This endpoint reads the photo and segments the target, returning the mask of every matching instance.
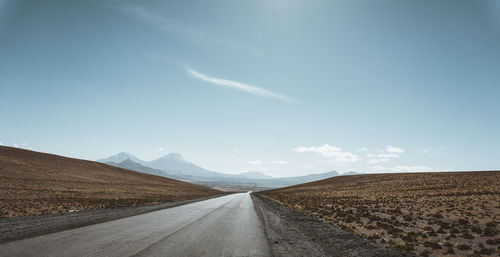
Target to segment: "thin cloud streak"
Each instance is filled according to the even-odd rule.
[[[245,52],[260,56],[266,56],[263,52],[252,47],[226,38],[220,37],[201,31],[190,28],[175,21],[155,13],[141,6],[131,6],[128,5],[124,6],[120,6],[120,10],[128,16],[151,26],[159,29],[166,33],[182,37],[185,40],[197,45],[202,45],[207,44],[220,46],[232,49],[238,51]]]
[[[354,154],[350,152],[343,152],[340,147],[332,146],[328,144],[326,144],[321,146],[299,147],[294,148],[293,151],[302,153],[307,152],[314,152],[322,155],[326,157],[331,158],[336,162],[356,162],[362,160],[359,156]]]
[[[228,87],[240,90],[245,92],[263,97],[270,98],[278,99],[287,102],[293,103],[298,102],[290,97],[279,94],[257,87],[243,83],[235,81],[224,79],[211,77],[195,70],[188,66],[186,66],[186,69],[189,74],[198,79],[216,85]]]

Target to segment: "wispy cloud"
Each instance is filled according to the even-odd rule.
[[[261,166],[263,163],[263,161],[259,160],[252,160],[254,161],[249,161],[250,164],[257,166]]]
[[[399,155],[391,153],[387,153],[389,154],[379,154],[378,157],[383,158],[389,158],[387,159],[394,158],[399,158]]]
[[[3,146],[4,145],[1,141],[0,144],[0,146]]]
[[[371,159],[366,162],[369,164],[376,164],[386,162],[390,160],[386,158],[381,158],[383,159]]]
[[[433,168],[425,166],[416,165],[414,166],[409,166],[401,165],[399,166],[391,167],[387,167],[377,166],[373,167],[374,172],[375,171],[382,172],[428,172],[433,171]]]
[[[140,6],[123,5],[118,8],[129,16],[139,21],[159,29],[166,33],[178,36],[193,44],[200,45],[214,45],[232,49],[235,50],[250,53],[256,55],[262,56],[266,55],[262,51],[258,50],[253,47],[237,42],[233,40],[209,34],[209,33],[193,29],[185,25],[183,25],[173,20],[158,14],[144,7]]]
[[[377,164],[387,162],[392,159],[400,158],[399,153],[403,153],[406,151],[403,149],[398,147],[390,146],[386,146],[385,153],[383,150],[379,150],[383,153],[377,154],[368,154],[364,156],[368,159],[367,162],[369,164]]]
[[[320,154],[326,157],[331,158],[335,161],[338,162],[356,162],[362,159],[358,155],[348,152],[343,152],[340,147],[330,146],[332,145],[326,144],[322,146],[299,147],[294,148],[293,151],[298,152],[312,152]]]
[[[158,147],[157,150],[161,152],[165,150],[164,149],[163,147]]]
[[[376,164],[380,163],[387,162],[392,159],[395,158],[401,158],[398,155],[394,154],[379,154],[378,157],[379,158],[373,159],[368,160],[368,164]]]
[[[262,88],[257,87],[243,83],[235,81],[219,78],[212,77],[197,71],[186,65],[186,69],[189,74],[198,79],[216,85],[228,87],[240,90],[245,92],[263,97],[270,98],[278,99],[287,102],[296,102],[294,99],[287,96],[275,93]]]
[[[26,149],[33,150],[33,147],[32,146],[28,146],[30,145],[26,142],[24,142],[18,143],[20,144],[14,142],[12,145],[13,147]]]
[[[399,147],[395,147],[395,146],[388,145],[387,147],[386,145],[386,151],[390,153],[404,153],[405,151],[405,150]]]
[[[249,161],[249,163],[255,166],[270,165],[286,165],[287,163],[288,162],[281,160],[269,161],[255,160],[251,160],[253,161]]]
[[[429,153],[438,152],[444,150],[444,148],[442,147],[438,147],[440,148],[427,148],[422,150],[422,152],[426,154]]]

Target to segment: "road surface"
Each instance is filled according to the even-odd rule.
[[[171,208],[103,223],[36,237],[0,244],[0,256],[136,256],[271,256],[262,225],[256,213],[249,193],[243,193],[230,195]]]

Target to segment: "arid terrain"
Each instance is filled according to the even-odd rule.
[[[118,206],[132,206],[152,204],[162,202],[184,200],[216,195],[223,192],[209,188],[166,178],[134,172],[96,162],[74,159],[15,148],[0,146],[0,217],[12,217],[76,211],[85,209]]]
[[[460,172],[385,174],[343,176],[290,187],[260,192],[258,194],[289,207],[376,242],[390,245],[394,249],[423,256],[500,256],[500,171],[489,171],[487,172]]]

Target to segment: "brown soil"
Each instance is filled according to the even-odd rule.
[[[191,199],[221,194],[223,192],[206,187],[157,176],[139,173],[95,162],[64,157],[15,148],[0,146],[0,217],[9,217],[38,215],[46,213],[57,213],[74,211],[92,208],[124,206],[135,206]]]
[[[387,174],[380,174],[336,177],[320,181],[284,188],[260,192],[258,194],[291,208],[322,220],[333,225],[378,243],[385,243],[394,249],[424,256],[476,256],[481,255],[500,256],[500,171],[489,171],[487,172],[466,172]]]
[[[258,195],[252,194],[252,199],[257,213],[263,222],[266,236],[270,246],[273,257],[302,257],[306,256],[311,257],[408,257],[412,255],[395,251],[383,245],[374,243],[316,219],[300,212],[295,211],[273,201],[265,198]]]

